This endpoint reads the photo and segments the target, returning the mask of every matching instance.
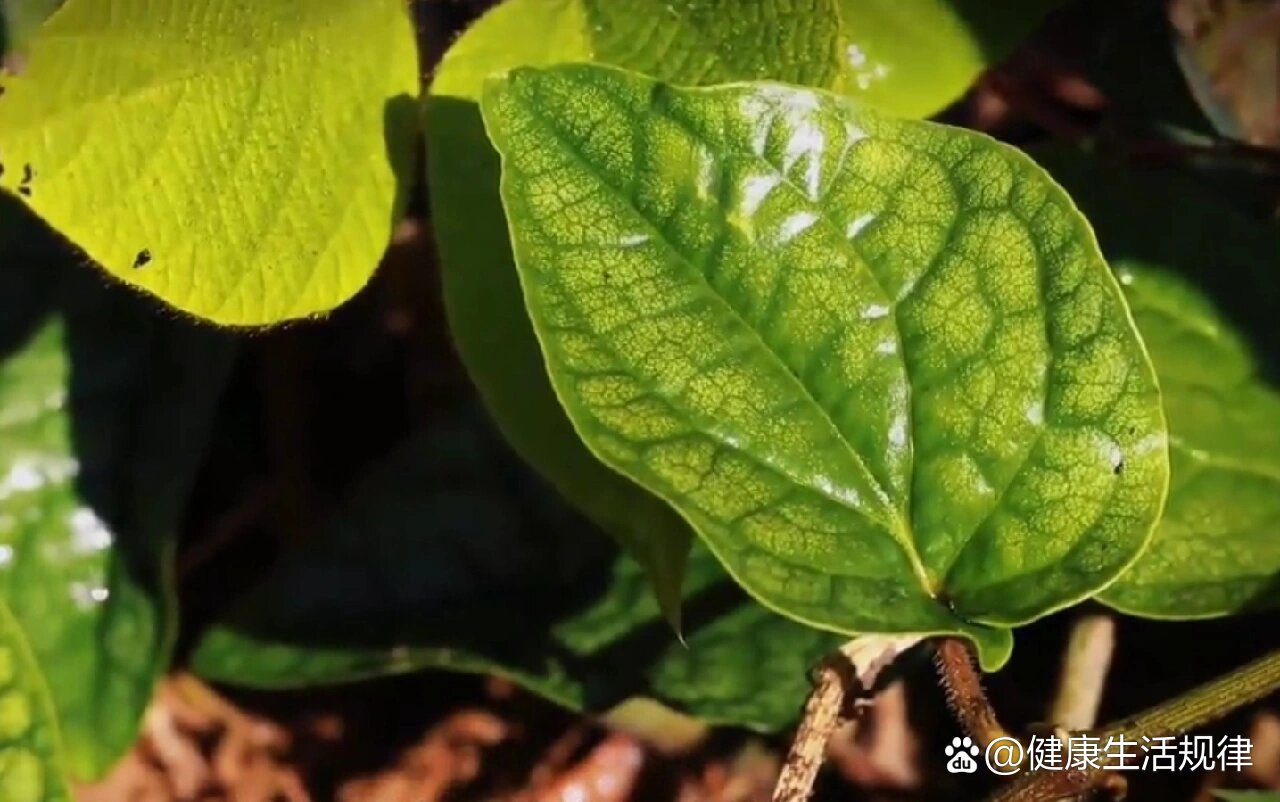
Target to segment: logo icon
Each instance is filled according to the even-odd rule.
[[[1025,748],[1021,742],[1010,736],[1001,736],[992,740],[987,746],[985,760],[987,767],[992,773],[1002,776],[1007,776],[1020,772],[1025,755]]]
[[[962,738],[958,736],[952,738],[951,743],[945,747],[944,752],[949,758],[945,766],[947,771],[954,774],[963,773],[975,773],[979,767],[976,758],[980,751],[978,746],[974,744],[970,737],[966,736]]]

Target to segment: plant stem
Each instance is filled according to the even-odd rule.
[[[1115,722],[1096,733],[1104,744],[1109,738],[1123,736],[1132,742],[1147,737],[1178,735],[1207,724],[1280,689],[1280,650],[1275,650],[1219,678],[1204,684],[1176,698],[1131,717]],[[1092,768],[1082,771],[1044,771],[1025,774],[990,798],[989,802],[1046,802],[1084,794],[1096,790],[1121,789],[1124,783],[1123,776],[1102,768]]]
[[[953,638],[938,640],[935,656],[935,662],[948,705],[963,729],[984,749],[995,739],[1005,737],[1008,733],[999,722],[981,684],[981,677],[974,663],[967,641]]]
[[[1143,736],[1178,735],[1218,719],[1280,688],[1280,649],[1260,657],[1240,668],[1196,688],[1174,699],[1156,706],[1133,717],[1119,721],[1103,730],[1102,736],[1123,734],[1127,737],[1136,738]]]
[[[1070,730],[1083,730],[1095,725],[1114,646],[1115,622],[1109,615],[1090,615],[1076,621],[1072,629],[1062,669],[1058,693],[1053,703],[1048,719],[1053,725]]]
[[[809,798],[819,770],[824,760],[827,743],[839,724],[846,694],[845,679],[846,672],[842,672],[829,659],[818,666],[815,686],[807,701],[801,722],[789,751],[773,793],[772,802],[803,802]]]

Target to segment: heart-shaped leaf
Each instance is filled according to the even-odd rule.
[[[388,242],[411,167],[417,70],[413,33],[402,0],[67,0],[33,39],[21,74],[4,78],[0,109],[0,186],[17,193],[27,205],[115,276],[195,315],[228,324],[261,324],[328,310],[366,284]]]
[[[839,645],[841,638],[793,623],[746,599],[704,548],[693,552],[686,589],[686,644],[679,643],[662,620],[641,570],[532,479],[476,414],[457,414],[409,440],[369,473],[333,521],[281,564],[201,641],[193,660],[198,670],[216,680],[263,687],[296,687],[432,667],[504,675],[559,703],[579,710],[604,711],[632,696],[653,697],[711,722],[778,730],[798,716],[808,686],[807,669]]]
[[[60,249],[49,248],[34,225],[18,222],[19,232],[0,262],[0,430],[0,599],[10,608],[33,651],[43,683],[47,683],[66,746],[68,768],[80,779],[99,778],[133,742],[158,674],[166,667],[175,625],[167,587],[172,538],[203,451],[219,389],[230,368],[234,345],[219,332],[155,315],[151,306],[121,287],[108,288]],[[10,223],[16,210],[5,204],[0,210]]]
[[[1221,615],[1280,603],[1280,395],[1274,379],[1280,347],[1274,321],[1280,302],[1272,277],[1280,236],[1270,222],[1255,222],[1218,202],[1190,176],[1168,171],[1128,169],[1071,151],[1053,150],[1036,155],[1071,190],[1097,228],[1102,245],[1118,274],[1158,374],[1170,430],[1171,482],[1168,503],[1151,545],[1141,559],[1101,596],[1101,600],[1129,613],[1177,618]]]
[[[72,796],[66,783],[60,739],[47,689],[21,630],[4,603],[0,600],[0,799],[27,802],[70,802]]]
[[[428,167],[434,226],[443,265],[444,298],[453,338],[492,415],[517,451],[597,524],[613,535],[646,568],[669,620],[678,621],[682,566],[690,537],[687,525],[663,503],[602,466],[585,448],[557,403],[540,363],[539,350],[521,300],[499,198],[497,157],[484,135],[477,105],[485,76],[519,66],[595,60],[648,68],[683,83],[766,77],[794,82],[813,81],[867,96],[899,112],[923,114],[957,95],[976,70],[979,50],[993,58],[1030,28],[1055,0],[1019,4],[995,14],[991,3],[929,2],[914,8],[910,20],[900,15],[897,2],[820,0],[814,8],[800,9],[778,2],[657,4],[632,0],[508,0],[487,13],[450,48],[435,75],[427,105]],[[657,43],[653,49],[632,47],[642,33]],[[710,26],[708,13],[720,14]]]
[[[597,457],[678,508],[742,585],[771,607],[813,625],[851,633],[962,632],[981,644],[987,666],[1001,663],[1004,629],[1078,601],[1110,583],[1143,549],[1161,509],[1168,475],[1164,422],[1154,376],[1120,293],[1083,220],[1063,191],[1024,155],[982,136],[937,125],[888,119],[836,96],[764,83],[685,91],[607,67],[565,66],[516,70],[490,83],[482,105],[488,130],[503,158],[503,195],[525,298],[555,390],[578,431]]]

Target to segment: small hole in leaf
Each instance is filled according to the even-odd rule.
[[[1123,458],[1121,458],[1113,465],[1113,474],[1118,476],[1124,472],[1125,468],[1125,462]]]
[[[133,263],[133,268],[136,269],[143,267],[151,261],[152,257],[151,252],[147,249],[142,249],[136,256]]]
[[[21,183],[24,184],[30,184],[35,176],[35,171],[29,163],[23,165],[23,177]]]
[[[27,185],[23,184],[18,186],[17,191],[25,197],[30,197],[32,193],[31,188]]]

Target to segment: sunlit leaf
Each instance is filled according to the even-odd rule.
[[[22,802],[70,802],[72,797],[66,782],[60,740],[47,690],[21,630],[4,604],[0,600],[0,799]]]
[[[833,95],[764,84],[687,91],[598,65],[516,70],[490,83],[483,102],[485,121],[503,159],[503,195],[525,298],[559,399],[593,454],[678,508],[743,587],[770,606],[811,625],[852,633],[963,632],[981,645],[988,665],[1001,663],[1010,627],[1085,598],[1111,582],[1143,549],[1162,507],[1168,470],[1164,423],[1152,368],[1087,224],[1060,188],[1020,152],[968,131],[886,118]]]
[[[792,82],[838,86],[903,113],[929,113],[959,94],[987,58],[997,58],[1055,2],[1008,4],[926,1],[904,16],[896,0],[814,0],[811,9],[767,0],[726,3],[715,0],[666,4],[641,0],[508,0],[487,13],[449,49],[433,80],[427,104],[428,166],[434,226],[441,253],[445,298],[452,336],[491,413],[516,450],[645,566],[670,619],[677,618],[681,570],[689,539],[688,527],[664,505],[599,463],[583,446],[557,404],[540,363],[539,350],[521,300],[499,199],[497,158],[483,133],[477,103],[485,76],[518,66],[599,59],[652,71],[682,84],[765,77]]]
[[[4,78],[0,109],[0,183],[112,274],[189,312],[224,324],[260,324],[322,312],[346,300],[368,280],[387,244],[412,164],[414,103],[419,84],[413,34],[402,0],[68,0],[31,42],[22,72]]]

